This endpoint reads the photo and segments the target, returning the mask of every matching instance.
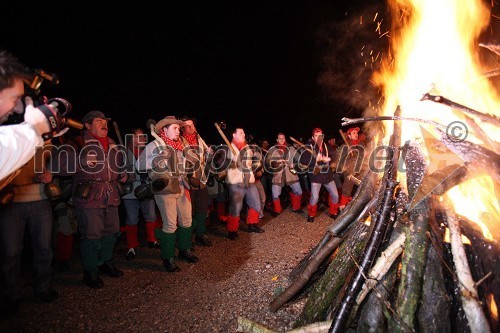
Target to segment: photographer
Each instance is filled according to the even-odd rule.
[[[10,182],[14,177],[13,173],[26,163],[34,156],[36,147],[43,145],[42,135],[54,132],[59,129],[59,120],[55,112],[50,107],[38,108],[34,108],[31,98],[26,97],[26,108],[24,118],[24,123],[16,125],[0,126],[0,189]],[[5,51],[0,51],[0,124],[4,123],[10,115],[14,113],[15,108],[21,104],[21,99],[24,94],[24,80],[30,79],[30,74],[25,66],[20,63],[17,59]]]

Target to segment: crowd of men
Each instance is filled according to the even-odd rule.
[[[109,119],[100,111],[90,111],[81,120],[83,128],[78,136],[70,137],[48,123],[53,110],[43,115],[43,108],[32,106],[28,100],[23,124],[0,126],[2,161],[0,187],[0,286],[4,313],[16,312],[23,298],[22,256],[27,234],[33,255],[34,293],[42,302],[53,302],[59,295],[51,286],[52,268],[55,261],[60,269],[67,269],[73,250],[74,235],[78,235],[84,282],[89,288],[103,288],[102,274],[115,278],[123,276],[114,259],[115,245],[121,234],[125,234],[126,260],[133,260],[139,252],[138,225],[144,225],[148,247],[159,249],[164,269],[170,273],[180,271],[177,260],[184,260],[195,265],[199,260],[192,250],[194,245],[210,247],[212,243],[206,233],[207,219],[213,206],[219,221],[226,223],[228,239],[237,241],[240,228],[240,216],[244,216],[247,232],[259,234],[265,231],[259,224],[267,208],[274,217],[282,213],[286,196],[293,212],[302,214],[307,206],[305,221],[314,222],[320,202],[325,204],[331,217],[336,218],[340,208],[351,201],[354,185],[337,165],[343,148],[335,146],[335,138],[327,137],[321,128],[313,128],[308,142],[288,142],[286,133],[277,133],[274,146],[262,139],[260,146],[247,143],[244,127],[235,127],[222,134],[227,145],[208,146],[196,129],[196,119],[169,116],[149,124],[149,128],[133,128],[128,131],[124,145],[116,143],[108,134]],[[4,123],[23,99],[27,71],[15,58],[5,52],[0,52],[0,120]],[[347,131],[346,147],[360,144],[358,136],[359,128],[352,128]],[[209,188],[218,186],[224,189],[215,201],[209,195]],[[125,218],[120,222],[119,207],[125,210]],[[7,140],[8,135],[16,137],[17,143]],[[7,155],[11,148],[22,151]]]

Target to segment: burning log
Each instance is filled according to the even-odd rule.
[[[492,151],[467,141],[457,141],[447,135],[438,129],[441,134],[441,140],[445,146],[465,161],[469,163],[469,167],[479,167],[487,171],[495,182],[500,182],[500,155]]]
[[[446,204],[445,209],[448,225],[450,232],[450,241],[452,249],[453,259],[455,264],[457,276],[459,281],[460,295],[464,311],[467,317],[469,323],[469,327],[472,333],[481,332],[490,332],[488,322],[478,301],[478,295],[475,283],[472,278],[465,251],[463,245],[461,235],[460,224],[453,211]]]
[[[443,269],[443,260],[442,255],[444,248],[443,243],[444,233],[439,227],[435,218],[430,218],[430,229],[433,231],[427,234],[432,245],[428,247],[425,266],[425,270],[423,280],[422,297],[417,316],[419,328],[421,332],[451,332],[451,323],[443,318],[449,318],[451,304],[451,300],[447,293]]]
[[[482,129],[476,122],[474,119],[464,114],[467,125],[469,125],[474,131],[480,140],[481,139],[484,143],[486,148],[495,152],[496,153],[498,153],[500,149],[500,144],[499,144],[493,140],[490,139]]]
[[[405,251],[403,255],[402,262],[401,277],[395,307],[396,315],[388,322],[388,330],[392,332],[401,332],[413,327],[415,321],[416,313],[422,289],[422,278],[424,270],[425,260],[425,256],[427,252],[427,238],[429,211],[428,199],[425,198],[414,205],[409,214],[411,223],[404,227],[406,238]],[[409,194],[414,200],[426,170],[426,162],[424,157],[418,147],[411,147],[408,151],[405,160],[407,168],[407,185]],[[404,325],[401,325],[400,318]]]
[[[356,333],[372,332],[386,332],[386,320],[390,315],[392,308],[390,303],[392,291],[397,278],[398,265],[395,264],[390,267],[389,271],[385,274],[374,288],[365,301],[362,306],[357,324]]]
[[[483,234],[476,224],[460,216],[459,222],[463,230],[463,234],[470,240],[472,251],[472,255],[479,263],[477,264],[488,270],[486,276],[491,276],[485,280],[485,276],[477,276],[475,278],[480,279],[481,283],[477,282],[478,292],[481,290],[483,295],[485,295],[487,308],[490,320],[490,324],[494,332],[500,331],[500,324],[498,316],[496,304],[500,304],[500,246],[496,240],[489,240],[484,238]]]
[[[399,183],[395,181],[397,174],[397,162],[399,159],[399,148],[401,136],[401,123],[396,121],[387,154],[387,162],[385,166],[383,186],[383,196],[378,209],[370,236],[364,248],[360,263],[359,268],[351,279],[339,305],[334,312],[332,325],[329,331],[330,333],[343,331],[347,325],[357,298],[363,287],[365,278],[375,259],[381,244],[385,237],[391,221],[391,212],[395,202],[395,193]],[[394,116],[399,117],[401,113],[399,105],[395,112]]]
[[[412,121],[419,122],[431,125],[438,128],[444,128],[448,127],[435,121],[419,118],[410,117],[394,116],[375,116],[371,117],[349,118],[345,117],[341,119],[342,123],[340,124],[343,126],[347,126],[360,123],[375,121],[391,120],[394,121]]]
[[[450,107],[475,116],[485,122],[491,123],[498,127],[500,124],[500,120],[496,115],[485,114],[470,108],[438,95],[432,95],[429,93],[425,93],[420,101],[429,100],[438,103],[444,104]]]
[[[310,278],[325,259],[341,244],[344,239],[340,237],[333,237],[327,242],[325,246],[322,246],[318,253],[309,260],[307,265],[305,268],[295,281],[281,294],[271,302],[270,307],[270,312],[276,312],[284,304],[295,296],[308,282]]]
[[[312,276],[324,261],[331,255],[344,239],[341,235],[346,233],[346,230],[356,222],[363,221],[368,215],[369,209],[373,205],[369,203],[371,196],[375,191],[375,186],[376,174],[369,172],[365,177],[361,185],[356,192],[354,198],[338,217],[332,226],[328,229],[323,238],[315,247],[297,266],[289,275],[294,282],[270,304],[270,310],[273,312],[277,311],[280,307],[294,297],[309,282]]]
[[[356,299],[362,288],[364,283],[364,276],[366,276],[371,265],[376,256],[379,247],[385,235],[390,219],[390,215],[391,209],[394,204],[394,194],[398,183],[388,179],[387,185],[381,205],[381,212],[377,217],[371,234],[362,254],[359,269],[349,283],[349,286],[344,295],[340,304],[333,317],[333,322],[329,332],[340,332],[344,330],[346,326],[352,309],[355,303]]]
[[[356,301],[358,308],[368,294],[386,274],[403,251],[403,247],[406,237],[405,233],[400,233],[391,243],[380,255],[376,263],[374,264],[367,277],[367,280],[357,298]]]
[[[354,198],[339,215],[328,231],[333,235],[337,236],[342,233],[343,230],[356,219],[360,217],[364,219],[365,214],[367,205],[372,199],[372,196],[375,192],[377,175],[371,171],[366,174],[360,186],[356,191]]]
[[[493,52],[499,56],[500,56],[500,45],[493,44],[489,44],[479,43],[479,46],[487,49]]]
[[[458,166],[454,164],[454,165],[447,166],[435,172],[429,176],[426,180],[425,184],[421,184],[424,188],[424,192],[431,193],[437,195],[441,195],[447,192],[451,188],[457,185],[466,180],[467,173],[467,169],[465,165]]]
[[[366,236],[369,228],[365,223],[356,223],[353,228],[349,236],[346,240],[339,248],[335,256],[324,274],[313,287],[305,306],[296,324],[303,325],[322,320],[326,318],[331,305],[338,293],[344,285],[349,274],[355,267],[352,257],[358,260],[361,254]]]

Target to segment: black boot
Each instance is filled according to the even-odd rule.
[[[197,263],[199,259],[194,255],[190,252],[192,251],[188,249],[189,250],[185,250],[179,251],[178,257],[181,259],[183,259],[191,263]]]
[[[229,232],[228,234],[228,238],[231,240],[238,240],[239,237],[237,232]]]
[[[201,236],[195,236],[195,242],[197,245],[209,247],[212,246],[212,243],[209,238],[205,235]]]
[[[56,300],[58,299],[59,295],[56,291],[51,288],[48,288],[47,290],[36,295],[43,303],[51,303]]]
[[[111,277],[116,278],[123,276],[124,272],[119,269],[116,266],[113,262],[109,261],[108,261],[103,264],[104,265],[99,266],[99,271],[104,274],[106,274]]]
[[[65,260],[66,261],[58,261],[56,264],[56,271],[59,272],[68,272],[70,270],[69,261]]]
[[[257,224],[249,224],[248,227],[248,232],[259,233],[263,233],[264,231],[264,230],[260,228]]]
[[[307,221],[308,222],[314,222],[314,216],[308,216]]]
[[[83,280],[86,285],[91,288],[96,289],[102,288],[104,284],[99,275],[99,273],[97,269],[92,269],[94,270],[84,270],[84,276]]]
[[[168,272],[176,272],[180,271],[180,269],[176,264],[173,258],[168,258],[170,259],[163,259],[163,266],[166,270]]]

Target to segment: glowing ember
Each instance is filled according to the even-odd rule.
[[[500,95],[487,79],[478,80],[487,69],[480,64],[478,55],[479,47],[478,36],[489,25],[490,13],[482,1],[430,0],[388,0],[393,18],[391,34],[391,56],[384,58],[382,70],[374,75],[374,81],[384,89],[384,107],[379,111],[380,115],[392,116],[398,105],[402,107],[402,116],[429,120],[442,124],[444,128],[455,121],[465,122],[462,112],[447,106],[429,101],[420,101],[422,95],[429,92],[433,95],[441,95],[453,101],[484,113],[500,115]],[[489,176],[484,176],[452,189],[449,194],[454,203],[457,213],[479,224],[486,239],[498,238],[500,227],[490,223],[498,224],[500,211],[492,180]],[[404,141],[409,140],[422,144],[422,149],[425,150],[420,123],[404,121],[402,132]],[[474,118],[481,129],[493,140],[498,142],[500,137],[498,128]],[[466,140],[479,144],[485,144],[469,128],[469,134]],[[440,138],[432,126],[424,125],[426,130],[438,138]],[[392,122],[383,122],[386,127],[385,133],[392,133]],[[431,160],[430,164],[438,165]]]
[[[490,294],[487,295],[487,302],[489,305],[490,312],[491,316],[494,321],[498,321],[498,310],[494,297],[494,295],[490,293]]]

